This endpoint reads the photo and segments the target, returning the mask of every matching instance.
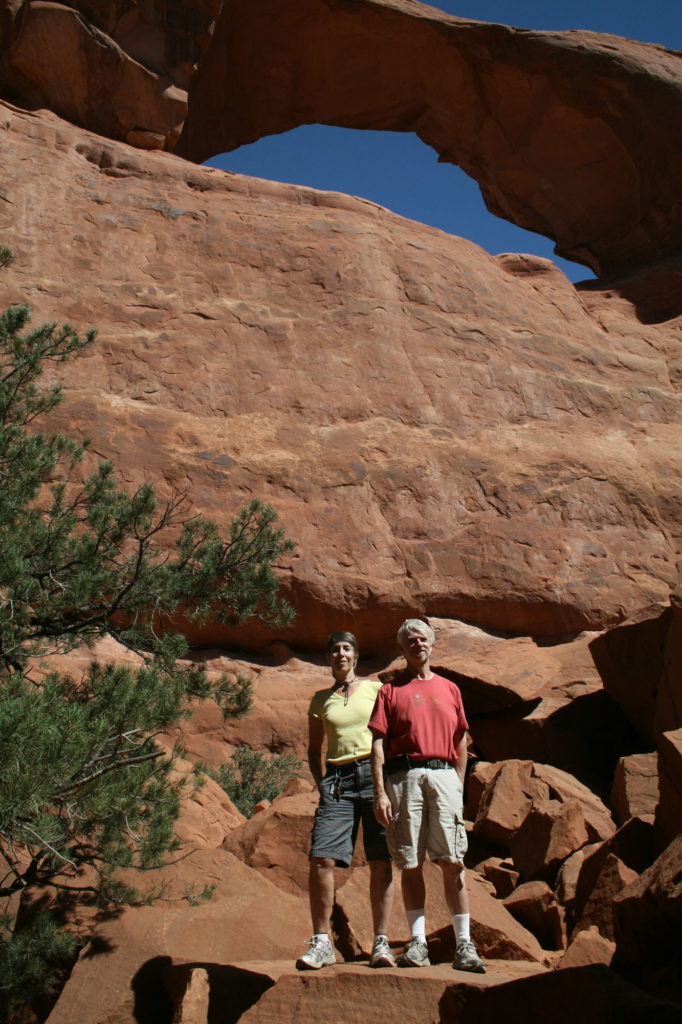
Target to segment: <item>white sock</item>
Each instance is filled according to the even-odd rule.
[[[452,914],[451,919],[455,935],[456,946],[458,946],[464,941],[470,940],[470,914]]]
[[[406,910],[406,917],[411,930],[411,934],[412,938],[417,938],[425,943],[425,919],[424,908],[410,910]]]
[[[313,940],[318,939],[330,945],[330,941],[328,933],[315,933],[313,936]]]

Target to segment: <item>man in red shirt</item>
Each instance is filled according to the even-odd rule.
[[[404,967],[429,966],[424,917],[425,891],[422,866],[427,855],[441,867],[445,896],[455,932],[456,950],[452,967],[483,974],[486,969],[470,939],[468,898],[464,875],[464,858],[467,842],[462,810],[467,751],[466,736],[468,726],[459,689],[454,683],[432,672],[429,663],[435,637],[430,626],[419,619],[405,620],[396,637],[406,661],[406,670],[396,680],[381,687],[369,724],[374,737],[371,756],[375,816],[386,828],[387,843],[395,864],[401,871],[402,894],[412,939],[397,964]]]

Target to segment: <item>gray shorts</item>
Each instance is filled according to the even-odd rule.
[[[385,829],[376,820],[373,810],[373,789],[369,759],[362,762],[336,766],[327,764],[327,773],[319,785],[320,798],[313,825],[310,857],[333,859],[338,867],[349,867],[351,863],[359,826],[362,821],[364,850],[367,861],[390,861],[390,855],[387,847]]]
[[[432,769],[417,767],[386,774],[386,791],[391,803],[394,817],[387,829],[387,841],[390,852],[399,869],[414,868],[425,861],[427,852],[431,860],[441,860],[462,865],[468,846],[462,810],[463,790],[457,771],[453,769]]]

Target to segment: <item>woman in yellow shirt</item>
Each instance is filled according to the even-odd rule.
[[[334,867],[350,867],[359,825],[362,820],[365,854],[370,868],[370,897],[375,937],[370,962],[371,967],[393,967],[394,961],[388,942],[387,931],[393,899],[392,868],[383,826],[378,824],[373,811],[373,794],[369,757],[373,738],[367,726],[380,685],[379,681],[357,678],[356,671],[359,652],[356,636],[347,632],[334,632],[327,640],[327,659],[333,675],[333,685],[314,694],[309,709],[308,764],[321,795],[313,828],[310,856],[309,889],[313,934],[308,951],[296,962],[299,969],[317,969],[336,962],[329,935],[329,923],[334,901]],[[326,740],[326,770],[323,774],[322,751]]]

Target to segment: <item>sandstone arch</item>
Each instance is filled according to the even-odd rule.
[[[679,55],[653,45],[587,32],[537,32],[463,20],[409,0],[301,0],[283,5],[276,0],[236,0],[224,6],[189,97],[189,112],[177,151],[196,161],[304,123],[324,123],[350,127],[413,131],[437,151],[441,160],[458,164],[478,181],[489,210],[525,228],[554,238],[558,255],[587,265],[598,275],[610,275],[640,267],[679,251],[682,244],[682,136],[670,127],[682,121],[681,61]]]

